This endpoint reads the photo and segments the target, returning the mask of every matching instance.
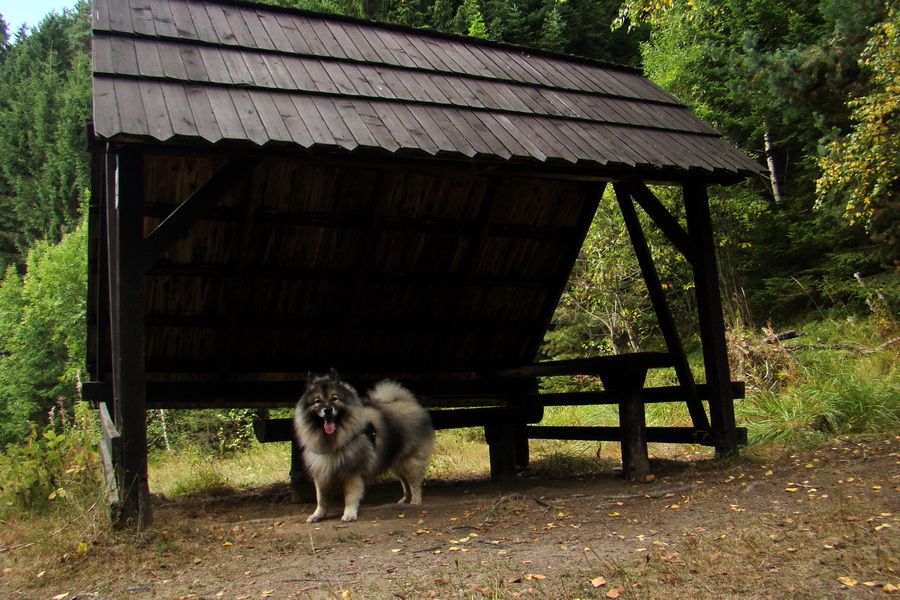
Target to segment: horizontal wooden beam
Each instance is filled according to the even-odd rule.
[[[598,390],[596,391],[564,392],[556,393],[541,393],[528,395],[529,398],[534,399],[544,406],[575,406],[598,405],[616,405],[622,400],[621,392],[614,390]],[[649,387],[642,389],[643,403],[689,402],[692,398],[690,390],[680,385]],[[744,382],[732,382],[732,392],[735,398],[743,398],[745,391]],[[699,383],[696,387],[698,399],[704,400],[708,398],[709,392],[707,385]]]
[[[635,371],[645,371],[652,368],[664,368],[673,367],[676,361],[673,354],[662,352],[640,352],[623,354],[553,361],[513,368],[500,370],[496,374],[502,377],[532,377],[613,373],[624,370]]]
[[[473,408],[429,411],[434,428],[438,430],[459,428],[480,427],[498,422],[509,424],[517,423],[522,424],[535,423],[540,421],[542,417],[542,411],[540,407],[487,407],[483,408]],[[280,419],[260,419],[253,423],[255,437],[260,443],[291,441],[294,435],[292,418],[282,418]]]
[[[288,406],[296,402],[304,390],[305,382],[300,380],[286,381],[204,382],[151,382],[147,384],[147,406],[154,409],[163,408],[244,407],[258,405]],[[506,405],[504,395],[509,392],[508,383],[498,379],[462,379],[452,380],[425,379],[403,381],[428,408],[447,408]],[[522,396],[540,406],[566,406],[617,405],[621,400],[621,393],[614,390],[597,390],[553,393],[530,393]],[[691,393],[682,386],[673,385],[643,388],[644,403],[687,402]],[[112,401],[112,392],[110,385],[104,382],[84,382],[82,389],[82,400],[98,403]],[[731,389],[734,398],[743,398],[745,394],[744,382],[732,382]],[[707,399],[709,392],[705,384],[698,384],[697,389],[699,399]],[[373,383],[363,382],[362,388]]]
[[[285,381],[163,382],[147,382],[147,405],[152,408],[197,408],[233,406],[290,406],[298,400],[305,388],[305,381],[301,380]],[[508,386],[502,381],[470,379],[446,380],[431,379],[413,380],[403,379],[403,383],[427,406],[473,406],[505,404],[504,395],[508,393]],[[384,377],[380,376],[370,381],[351,377],[361,392]]]
[[[344,230],[365,230],[370,222],[363,216],[352,214],[326,214],[318,212],[277,212],[270,210],[254,211],[253,225],[275,225],[289,227],[322,227]],[[477,233],[478,225],[469,221],[438,219],[386,218],[379,223],[381,232],[398,232],[423,233],[467,237]],[[566,241],[579,233],[575,228],[566,226],[556,227],[540,227],[489,222],[486,234],[490,237],[550,241]],[[239,208],[211,206],[202,211],[203,220],[221,222],[241,222],[244,214]],[[157,231],[177,215],[166,205],[152,205],[145,208],[145,215],[166,219],[146,240],[156,236],[163,237]],[[182,219],[181,229],[186,232],[187,217],[186,213]]]
[[[536,439],[621,442],[620,427],[582,426],[528,426],[525,431],[529,439]],[[651,443],[696,444],[711,446],[715,445],[711,432],[706,430],[700,430],[690,427],[646,427],[647,441]],[[738,435],[742,438],[741,444],[746,444],[746,428],[738,428]]]

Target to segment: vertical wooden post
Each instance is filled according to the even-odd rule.
[[[491,480],[497,482],[515,478],[516,474],[516,428],[514,423],[495,423],[486,424],[484,429],[486,441],[489,447],[489,453]]]
[[[618,391],[621,395],[619,406],[619,428],[620,434],[623,478],[627,480],[646,481],[650,473],[643,386],[646,376],[646,369],[638,368],[624,368],[619,371],[600,374],[601,380],[605,389]]]
[[[292,435],[291,444],[290,480],[291,500],[292,503],[304,503],[309,501],[315,496],[310,494],[312,487],[304,466],[304,461],[302,455],[302,449],[294,437]]]
[[[114,525],[124,528],[142,530],[152,523],[147,467],[147,444],[144,345],[144,295],[142,257],[143,227],[143,170],[142,155],[137,151],[127,149],[117,154],[108,154],[108,191],[106,199],[109,264],[112,367],[114,418],[121,440],[121,455],[115,466],[119,503]]]
[[[731,378],[725,334],[725,326],[719,287],[715,247],[707,190],[704,183],[693,181],[684,184],[683,188],[688,232],[697,245],[699,257],[693,267],[698,307],[698,314],[706,380],[709,396],[710,417],[713,436],[717,451],[721,456],[735,453],[739,443],[734,410],[734,400],[731,388]]]

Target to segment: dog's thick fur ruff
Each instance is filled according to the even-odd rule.
[[[389,468],[401,482],[403,493],[400,503],[421,504],[424,473],[434,445],[434,430],[429,416],[409,390],[394,381],[386,380],[377,384],[366,397],[362,397],[332,369],[327,375],[309,376],[306,389],[294,410],[294,429],[307,469],[316,486],[317,508],[306,522],[317,522],[326,517],[330,493],[342,490],[344,495],[343,522],[357,521],[359,505],[367,482]]]

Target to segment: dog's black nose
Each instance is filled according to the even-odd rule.
[[[333,407],[327,406],[322,409],[322,412],[323,416],[328,416],[332,415],[334,411]]]

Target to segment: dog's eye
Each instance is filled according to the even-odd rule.
[[[340,398],[336,395],[334,396],[332,396],[331,401],[334,403],[338,403],[340,402]]]
[[[323,403],[322,402],[322,398],[320,397],[315,397],[312,399],[312,403],[316,405]]]

